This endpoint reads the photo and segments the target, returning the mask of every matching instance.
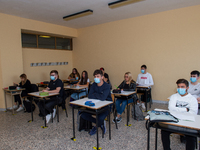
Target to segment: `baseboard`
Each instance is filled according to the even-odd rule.
[[[0,108],[0,111],[5,111],[7,109],[3,108]]]
[[[168,101],[155,100],[152,100],[154,104],[155,103],[168,104]]]

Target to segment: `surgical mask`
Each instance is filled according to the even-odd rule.
[[[100,84],[100,78],[94,78],[94,82],[98,84],[99,82]]]
[[[144,73],[145,71],[146,70],[141,70],[141,73]]]
[[[186,89],[184,88],[177,88],[177,92],[181,95],[184,95],[186,93]]]
[[[195,82],[198,80],[194,77],[192,77],[191,76],[190,81],[194,83]]]
[[[78,77],[76,77],[76,80],[78,80]]]
[[[55,80],[55,76],[50,76],[51,81],[52,80]]]

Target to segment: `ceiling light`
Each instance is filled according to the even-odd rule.
[[[119,7],[133,3],[140,2],[141,1],[145,1],[143,0],[117,0],[119,1],[112,2],[107,5],[111,8],[114,8]]]
[[[63,17],[63,20],[67,21],[81,17],[92,14],[93,12],[94,11],[89,9],[87,10],[86,10],[73,14]]]

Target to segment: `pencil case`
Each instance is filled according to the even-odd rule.
[[[40,92],[39,95],[42,96],[48,96],[50,94],[47,92]]]
[[[85,105],[90,106],[95,106],[94,102],[93,104],[92,101],[87,101],[86,100]]]

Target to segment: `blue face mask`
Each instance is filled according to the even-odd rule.
[[[76,80],[78,80],[78,77],[76,77]]]
[[[100,84],[100,78],[94,78],[94,82],[98,84],[99,82]]]
[[[192,78],[191,76],[190,81],[194,83],[195,82],[197,81],[197,78],[193,77]]]
[[[52,80],[55,80],[55,76],[50,76],[51,81]]]
[[[144,73],[145,71],[146,70],[141,70],[141,73]]]
[[[177,92],[181,95],[184,95],[186,93],[186,89],[182,88],[177,88]]]

